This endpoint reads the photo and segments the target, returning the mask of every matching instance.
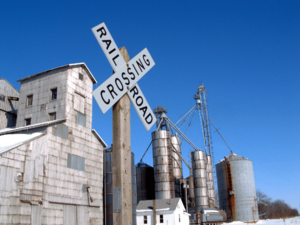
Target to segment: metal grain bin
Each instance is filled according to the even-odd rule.
[[[213,168],[211,155],[208,155],[206,156],[207,160],[207,175],[208,191],[209,201],[210,207],[215,207],[216,205],[216,200],[214,184]]]
[[[226,211],[228,221],[240,221],[249,222],[258,221],[258,211],[256,193],[253,170],[252,161],[250,160],[232,153],[227,157],[226,157],[218,163],[216,164],[218,187],[219,198],[219,202],[220,208]]]
[[[154,170],[155,188],[155,199],[166,199],[175,198],[174,182],[173,169],[172,161],[171,142],[171,138],[170,131],[164,130],[160,130],[152,132],[152,137],[153,159]]]
[[[172,153],[173,157],[172,156],[173,168],[174,179],[175,191],[175,197],[182,197],[181,192],[181,180],[183,179],[182,162],[181,158],[178,155],[178,154],[173,151]],[[181,154],[181,140],[180,138],[177,134],[171,137],[172,147],[174,147],[179,154]]]
[[[113,176],[112,165],[113,160],[112,156],[112,152],[111,148],[105,150],[105,172],[106,176],[105,197],[105,217],[106,225],[113,225],[113,179],[112,174]],[[131,153],[131,161],[132,181],[132,225],[136,225],[136,208],[137,204],[136,179],[136,175],[134,161],[134,155],[135,154]]]
[[[134,153],[131,153],[131,162],[132,178],[132,225],[136,225],[136,214],[137,198],[137,194],[136,177],[136,170],[135,166]]]
[[[202,209],[203,208],[208,208],[209,206],[208,198],[207,179],[206,166],[207,164],[205,155],[203,151],[192,151],[191,153],[194,182],[195,197],[196,203],[196,207],[197,211]]]
[[[154,186],[155,188],[154,181],[154,168],[146,164],[141,162],[142,163],[138,163],[136,167],[137,195],[137,203],[142,200],[151,200],[155,199],[155,195]]]

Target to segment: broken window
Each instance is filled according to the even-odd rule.
[[[1,101],[5,101],[5,96],[0,94],[0,99]]]
[[[27,98],[26,104],[27,108],[28,106],[32,106],[33,102],[33,95],[28,95]]]
[[[53,89],[51,89],[51,96],[50,100],[52,101],[57,99],[57,88]]]
[[[25,126],[31,125],[31,118],[27,118],[26,120],[25,118]]]
[[[49,113],[49,121],[56,120],[56,112],[52,112],[54,113]]]

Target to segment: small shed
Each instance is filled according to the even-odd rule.
[[[172,198],[170,199],[164,199],[148,200],[140,201],[137,207],[136,214],[137,212],[137,225],[144,225],[142,224],[155,225],[155,224],[164,225],[162,224],[168,225],[172,224],[177,225],[189,224],[189,220],[190,214],[187,213],[185,208],[180,198]]]

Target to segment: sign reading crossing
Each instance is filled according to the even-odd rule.
[[[97,88],[92,92],[103,114],[110,108],[127,92],[130,98],[132,103],[144,125],[148,131],[156,121],[156,119],[149,105],[137,83],[155,64],[150,54],[146,48],[143,50],[126,64],[119,50],[105,24],[102,23],[91,29],[105,54],[115,73]]]
[[[147,49],[145,49],[141,52],[126,64],[125,64],[116,72],[104,82],[96,89],[92,92],[95,98],[103,113],[105,113],[110,108],[139,80],[152,68],[155,64],[152,58]]]

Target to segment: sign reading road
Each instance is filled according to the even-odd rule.
[[[130,97],[131,101],[146,129],[149,130],[156,121],[156,119],[149,105],[137,83],[155,64],[150,54],[146,48],[143,50],[126,64],[119,50],[105,24],[102,23],[92,29],[93,32],[100,45],[112,67],[115,73],[110,77],[96,89],[92,92],[103,114],[110,108],[127,92]]]
[[[156,121],[156,118],[153,113],[148,103],[140,89],[137,83],[136,85],[132,87],[128,93],[132,103],[133,104],[135,109],[143,123],[143,124],[147,130],[148,131]]]
[[[96,89],[94,90],[93,94],[103,113],[105,113],[110,108],[140,79],[152,68],[155,64],[149,53],[147,49],[145,49],[141,52],[131,60],[129,61],[127,65],[125,64],[116,72],[103,83]]]

